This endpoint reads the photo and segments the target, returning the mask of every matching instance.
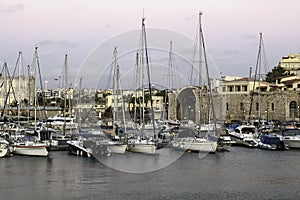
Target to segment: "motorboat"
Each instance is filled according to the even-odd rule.
[[[75,123],[75,119],[72,117],[56,116],[52,116],[47,119],[47,122],[44,122],[45,127],[46,125],[54,129],[61,130],[71,130],[78,129],[78,123]]]
[[[270,150],[285,150],[289,149],[288,145],[284,142],[282,136],[278,135],[274,133],[270,133],[266,134],[263,134],[258,138],[254,140],[256,143],[257,147]]]
[[[241,125],[239,126],[238,126],[232,130],[228,130],[228,134],[230,135],[231,139],[237,142],[237,143],[240,142],[244,144],[250,145],[250,147],[253,143],[255,138],[256,139],[258,134],[257,131],[256,127],[253,125]]]
[[[283,138],[284,143],[290,148],[300,148],[300,129],[294,128],[290,128],[292,129],[283,129],[281,133],[281,134]]]

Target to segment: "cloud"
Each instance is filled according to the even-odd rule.
[[[21,11],[24,9],[24,5],[20,3],[15,3],[17,4],[9,5],[0,4],[0,13],[12,13],[16,12]]]
[[[47,51],[49,52],[45,52],[40,55],[40,58],[50,58],[54,56],[56,54],[52,51]]]
[[[57,40],[59,41],[51,40],[43,40],[38,42],[38,46],[59,46],[68,47],[72,48],[77,46],[77,43],[72,42],[64,40]]]
[[[257,39],[257,35],[245,34],[241,36],[243,37],[242,38],[249,40]]]
[[[239,52],[239,51],[231,49],[227,49],[223,51],[225,52],[224,53],[227,55],[232,55],[240,53]]]

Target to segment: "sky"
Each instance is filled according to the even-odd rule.
[[[107,76],[113,57],[114,46],[118,47],[120,57],[125,58],[126,62],[120,63],[120,67],[130,65],[122,74],[133,74],[135,61],[135,53],[140,41],[141,23],[142,16],[146,18],[146,28],[149,40],[148,46],[152,57],[156,64],[153,68],[152,76],[158,84],[166,85],[165,81],[158,81],[166,78],[157,78],[162,74],[166,77],[165,72],[161,72],[162,68],[167,69],[168,61],[169,40],[173,40],[174,52],[177,58],[178,71],[181,75],[173,76],[176,82],[188,79],[190,71],[183,63],[191,62],[193,46],[197,33],[199,11],[203,12],[202,21],[206,50],[213,79],[219,76],[249,76],[249,67],[255,67],[256,63],[260,31],[263,35],[266,65],[264,71],[269,71],[278,64],[282,57],[291,53],[299,53],[300,28],[298,24],[300,1],[296,0],[262,0],[180,0],[176,1],[166,0],[112,0],[108,1],[100,0],[46,0],[42,1],[30,0],[0,0],[0,23],[1,27],[0,40],[0,66],[6,61],[11,72],[16,64],[18,53],[22,51],[24,65],[31,65],[35,46],[38,46],[39,59],[43,81],[48,84],[43,87],[54,88],[59,87],[58,77],[63,73],[65,53],[68,55],[68,68],[70,81],[75,88],[79,83],[79,77],[83,77],[83,87],[96,88],[107,85],[103,76]],[[126,76],[123,82],[134,82],[132,76]],[[161,57],[157,59],[159,52],[163,52]]]

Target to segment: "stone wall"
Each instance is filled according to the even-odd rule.
[[[247,122],[251,119],[257,119],[259,118],[268,120],[272,120],[274,119],[282,121],[293,120],[300,120],[300,93],[296,91],[289,91],[275,90],[277,91],[272,91],[250,94],[213,94],[213,99],[215,114],[215,116],[218,122],[235,120],[239,120]],[[207,123],[209,118],[213,119],[212,108],[210,105],[209,95],[205,90],[201,90],[201,98],[199,98],[199,88],[192,88],[194,96],[188,97],[189,98],[194,98],[195,105],[192,105],[194,112],[191,119],[196,122],[199,122],[200,117],[201,123]],[[182,95],[186,97],[184,88],[177,93],[169,95],[169,118],[182,120],[182,118],[189,108],[178,101]],[[186,89],[191,89],[191,87],[187,87]],[[201,113],[199,117],[198,113]],[[250,106],[251,108],[251,114],[250,111]]]

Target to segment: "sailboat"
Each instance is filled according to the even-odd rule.
[[[108,133],[111,138],[111,139],[105,137],[104,139],[97,140],[96,143],[97,146],[101,146],[105,145],[110,153],[115,154],[124,154],[127,148],[127,143],[121,140],[121,135],[120,137],[119,132],[120,128],[122,125],[126,134],[126,132],[125,113],[123,103],[121,107],[122,109],[122,116],[123,120],[119,120],[119,98],[121,92],[120,85],[121,85],[120,80],[119,74],[120,72],[119,65],[117,59],[118,59],[117,52],[117,47],[114,48],[113,57],[114,55],[113,64],[113,92],[112,96],[113,100],[113,129]],[[122,123],[119,122],[122,121]]]
[[[157,147],[155,142],[151,138],[151,136],[145,136],[145,126],[149,131],[153,132],[153,137],[155,136],[156,126],[154,119],[154,114],[152,102],[152,87],[150,77],[150,69],[148,55],[147,43],[146,38],[145,19],[143,16],[142,21],[142,36],[141,41],[142,45],[140,57],[142,62],[138,63],[138,53],[137,56],[137,64],[136,62],[137,71],[136,78],[137,84],[141,83],[140,84],[142,88],[142,102],[140,108],[140,128],[135,131],[139,132],[137,137],[131,138],[128,141],[128,151],[140,153],[155,154]],[[146,67],[146,71],[148,77],[148,81],[151,111],[151,124],[145,125],[145,110],[144,105],[145,99],[144,78],[145,72],[145,67]],[[136,104],[135,107],[136,109]],[[146,66],[145,63],[146,62]]]
[[[38,138],[37,136],[26,135],[18,133],[18,137],[15,137],[14,140],[11,145],[13,149],[13,153],[18,155],[39,156],[47,157],[48,156],[48,152],[47,148],[49,147],[49,143],[40,141],[40,131],[35,128],[34,132],[38,134]],[[34,61],[37,66],[36,66],[40,73],[40,68],[38,58],[37,47],[35,48],[34,57]],[[17,63],[21,63],[22,54],[20,51]],[[36,108],[36,97],[35,99],[35,110]],[[19,68],[21,67],[23,66],[19,66]],[[20,99],[17,100],[20,101]],[[36,118],[36,113],[35,116]]]
[[[217,128],[216,124],[216,120],[212,95],[211,83],[210,81],[207,61],[206,52],[202,27],[201,21],[202,12],[199,13],[199,101],[201,101],[201,97],[202,71],[201,61],[203,55],[205,66],[208,85],[207,86],[209,95],[209,104],[211,105],[214,122],[213,120],[213,128],[209,128],[205,134],[201,131],[200,116],[201,116],[199,111],[199,128],[198,129],[188,128],[183,130],[179,130],[179,132],[175,135],[173,143],[173,147],[185,150],[201,152],[209,152],[213,153],[216,152],[218,144],[217,142],[218,140],[216,136]],[[201,50],[203,50],[203,54],[202,56]],[[200,106],[199,110],[200,112],[201,108]]]
[[[253,88],[253,93],[251,96],[251,102],[249,114],[249,122],[250,120],[252,106],[255,87],[256,77],[258,75],[258,116],[259,114],[258,119],[257,127],[259,131],[259,133],[258,137],[253,138],[253,141],[257,147],[264,149],[273,150],[283,150],[288,149],[288,145],[285,144],[283,139],[281,135],[276,135],[278,134],[273,133],[271,129],[267,129],[267,127],[263,127],[263,120],[261,120],[261,102],[260,98],[261,94],[261,79],[262,81],[261,72],[262,58],[264,51],[264,47],[263,42],[262,33],[260,33],[258,53],[257,61],[256,63],[255,76]],[[258,74],[257,73],[258,70]]]
[[[73,135],[72,133],[76,130],[78,129],[78,123],[75,122],[75,118],[72,116],[71,105],[71,97],[72,89],[68,88],[68,56],[66,53],[64,61],[63,74],[63,91],[64,91],[63,95],[64,105],[63,114],[60,116],[54,116],[48,117],[45,123],[49,130],[49,127],[54,130],[52,134],[51,135],[51,150],[68,150],[69,146],[68,142],[72,139]],[[71,132],[71,134],[67,134],[67,131]],[[69,108],[67,113],[67,104]],[[67,103],[68,99],[69,101],[69,106]]]
[[[3,157],[8,156],[10,153],[10,149],[9,142],[6,140],[2,138],[0,138],[0,158]]]

